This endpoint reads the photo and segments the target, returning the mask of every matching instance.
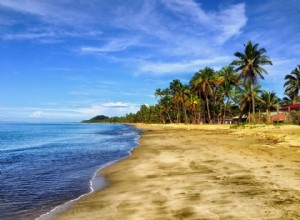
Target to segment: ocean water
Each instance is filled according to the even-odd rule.
[[[96,172],[101,168],[115,161],[123,158],[129,155],[132,148],[136,146],[140,131],[128,125],[114,124],[19,124],[6,124],[2,123],[0,126],[0,220],[31,219],[35,219],[54,208],[71,200],[73,200],[95,189],[101,187],[101,182],[97,184],[93,179]]]

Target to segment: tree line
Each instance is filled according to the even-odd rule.
[[[154,94],[159,103],[150,106],[142,105],[137,113],[130,113],[123,117],[115,117],[109,118],[105,116],[97,120],[97,116],[84,122],[93,122],[150,123],[191,123],[195,124],[208,123],[223,123],[229,118],[246,115],[249,122],[256,122],[259,116],[259,121],[270,122],[270,112],[278,110],[279,106],[294,104],[300,102],[299,94],[300,88],[300,64],[289,74],[285,75],[285,97],[282,99],[278,98],[275,92],[263,90],[259,82],[260,79],[264,79],[264,75],[269,73],[262,67],[266,65],[272,65],[271,59],[267,56],[265,48],[259,48],[259,44],[253,44],[250,40],[244,47],[244,51],[235,53],[236,60],[232,61],[229,65],[224,67],[217,71],[210,67],[206,67],[196,72],[187,85],[183,83],[178,79],[174,79],[167,88],[157,89]]]

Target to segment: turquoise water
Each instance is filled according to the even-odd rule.
[[[34,219],[49,211],[55,207],[74,199],[93,190],[91,181],[96,171],[108,164],[112,162],[128,156],[132,148],[136,146],[139,135],[139,131],[131,126],[118,124],[0,124],[0,220],[23,219]]]

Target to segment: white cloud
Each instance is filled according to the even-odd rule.
[[[8,34],[4,34],[1,39],[8,40],[44,40],[42,41],[49,40],[55,40],[67,37],[76,38],[96,38],[100,36],[102,32],[98,31],[85,31],[87,32],[79,31],[62,31],[58,29],[56,30],[45,30],[47,31],[41,30],[37,30],[29,32],[18,33]]]
[[[231,59],[231,57],[225,56],[221,57],[216,57],[209,59],[203,59],[191,60],[186,62],[168,63],[160,63],[150,62],[142,64],[139,69],[139,73],[148,73],[159,74],[180,73],[189,73],[194,72],[206,66],[212,66],[216,65],[219,66],[221,62],[225,65],[229,65],[228,64]]]
[[[89,20],[90,16],[79,11],[73,8],[71,4],[69,4],[73,2],[63,1],[58,1],[54,0],[50,1],[34,0],[0,0],[0,6],[16,11],[33,15],[41,17],[44,20],[49,23],[55,23],[73,25],[78,25],[83,23],[88,20]]]
[[[246,15],[245,14],[245,5],[246,4],[242,3],[241,4],[233,5],[226,9],[220,12],[220,14],[215,15],[214,18],[215,26],[220,29],[221,33],[219,37],[217,37],[217,41],[221,44],[222,44],[229,39],[234,36],[236,36],[240,34],[241,33],[241,29],[246,25],[247,19]]]
[[[53,37],[56,35],[53,33],[24,33],[20,34],[7,34],[2,37],[5,40],[29,40],[33,39],[46,38]]]
[[[203,11],[199,4],[198,4],[193,0],[161,0],[162,4],[164,4],[172,11],[176,13],[179,13],[185,16],[187,16],[189,17],[198,23],[205,23],[210,21],[209,15]]]
[[[109,103],[105,103],[101,106],[107,107],[120,108],[122,108],[127,107],[131,105],[129,103],[117,102],[107,102]]]
[[[133,38],[122,38],[118,39],[110,39],[105,45],[98,47],[85,46],[80,48],[81,52],[86,53],[97,53],[110,52],[114,52],[126,50],[128,47],[133,46],[137,46],[138,44],[138,40]]]
[[[197,3],[193,0],[162,0],[162,3],[166,5],[169,9],[175,13],[183,15],[184,19],[190,18],[195,24],[199,25],[207,31],[217,31],[216,37],[217,43],[222,44],[232,37],[240,34],[242,28],[246,25],[247,19],[245,12],[245,4],[243,3],[232,5],[227,8],[221,9],[217,12],[207,12],[202,9],[200,4]],[[195,29],[191,29],[191,31],[195,31]]]

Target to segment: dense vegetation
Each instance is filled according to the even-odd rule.
[[[178,79],[174,79],[167,88],[159,89],[155,90],[155,95],[158,100],[157,104],[152,106],[142,105],[137,113],[130,113],[123,117],[115,117],[109,118],[105,116],[98,116],[83,122],[110,122],[133,123],[141,122],[146,123],[192,123],[196,124],[205,123],[223,123],[229,118],[246,115],[248,118],[248,122],[270,122],[270,112],[278,110],[279,106],[293,104],[300,102],[299,96],[300,86],[300,65],[285,77],[285,96],[282,100],[277,97],[275,91],[266,91],[262,89],[259,83],[259,79],[264,79],[264,75],[269,73],[262,67],[265,65],[272,65],[271,59],[265,55],[266,51],[264,48],[259,48],[259,44],[254,44],[250,41],[246,44],[243,52],[237,52],[234,54],[238,59],[233,61],[230,65],[224,67],[217,71],[209,67],[200,70],[193,75],[188,84],[184,84]]]

